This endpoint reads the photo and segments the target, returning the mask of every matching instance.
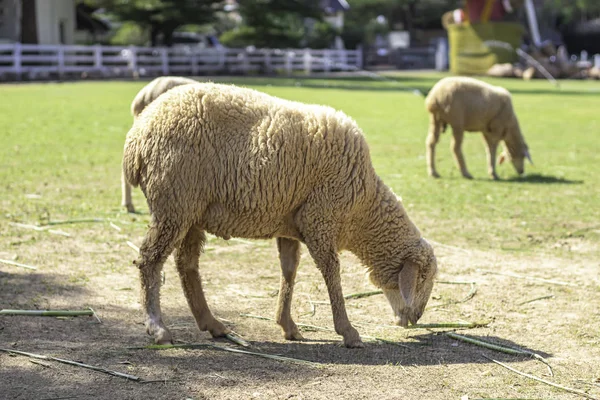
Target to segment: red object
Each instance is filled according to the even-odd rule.
[[[468,18],[470,22],[481,22],[482,14],[486,6],[487,0],[467,0],[467,7]],[[493,3],[490,16],[489,17],[489,21],[499,21],[503,20],[505,14],[505,10],[501,0],[490,0],[494,2]]]

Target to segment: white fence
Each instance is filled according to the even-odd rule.
[[[63,45],[35,45],[15,43],[16,44],[0,44],[0,77],[11,77],[15,79],[28,79],[72,76],[79,77],[83,75],[102,77],[141,75],[189,75],[229,73],[242,74],[253,72],[290,74],[294,71],[303,71],[304,73],[354,70],[362,68],[362,50],[268,49],[206,49],[190,51],[186,48],[101,46]]]

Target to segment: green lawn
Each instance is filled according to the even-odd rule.
[[[131,261],[137,256],[127,242],[140,246],[150,220],[142,193],[135,188],[133,201],[140,214],[128,215],[120,207],[120,165],[125,135],[131,125],[130,102],[145,82],[94,82],[0,85],[0,258],[38,267],[37,271],[0,263],[0,309],[95,309],[104,323],[85,317],[68,318],[0,317],[0,346],[76,360],[154,380],[154,385],[143,385],[69,366],[48,368],[0,352],[0,392],[7,398],[59,398],[82,397],[106,400],[118,398],[269,399],[397,399],[520,398],[570,399],[574,396],[508,372],[482,356],[493,357],[517,369],[597,396],[600,376],[600,283],[598,279],[600,228],[600,178],[595,174],[599,164],[600,82],[562,82],[560,91],[545,81],[489,80],[510,88],[535,166],[526,165],[526,176],[519,179],[510,164],[499,167],[500,182],[487,177],[484,146],[479,134],[467,135],[464,150],[473,181],[463,180],[452,160],[447,132],[437,149],[439,180],[427,177],[424,154],[428,118],[418,91],[426,92],[442,75],[391,73],[385,81],[363,77],[339,80],[240,78],[219,80],[253,87],[283,98],[334,106],[355,118],[367,137],[376,170],[402,199],[411,217],[425,237],[433,240],[440,273],[421,323],[490,321],[490,326],[458,332],[506,346],[528,349],[548,358],[555,375],[548,378],[546,366],[531,358],[499,353],[457,341],[439,332],[391,327],[392,313],[383,295],[347,301],[348,316],[361,334],[386,338],[386,343],[367,341],[365,350],[345,350],[334,332],[326,285],[304,248],[296,281],[292,311],[295,321],[332,329],[304,332],[306,342],[285,342],[276,323],[241,317],[240,313],[273,317],[280,277],[275,241],[224,240],[210,236],[199,264],[207,300],[216,316],[262,351],[322,363],[317,369],[210,350],[129,351],[127,347],[151,344],[143,326],[144,315],[139,304],[139,274]],[[183,294],[172,258],[165,263],[161,301],[164,319],[178,341],[223,344],[197,328]],[[344,294],[375,290],[356,258],[345,252],[341,257]],[[51,227],[62,231],[39,231],[10,223],[43,224],[50,221],[105,217],[104,223],[76,223]],[[475,282],[471,285],[455,285],[456,281]]]
[[[551,245],[561,238],[576,235],[595,245],[600,237],[600,179],[595,172],[600,160],[598,141],[600,126],[600,84],[596,82],[566,81],[559,91],[546,81],[488,80],[512,91],[517,112],[535,164],[526,166],[527,176],[519,180],[510,164],[499,167],[500,182],[490,181],[487,176],[483,143],[479,134],[468,135],[464,147],[467,163],[476,180],[468,181],[461,178],[452,160],[447,131],[438,146],[437,158],[442,179],[432,180],[426,174],[424,154],[427,120],[422,98],[408,90],[415,87],[425,93],[441,75],[427,74],[389,74],[389,81],[376,81],[367,77],[331,80],[240,78],[218,80],[249,86],[283,98],[329,105],[343,110],[357,120],[368,140],[376,170],[403,200],[411,215],[426,236],[440,242],[463,246],[523,251]],[[10,221],[35,222],[51,219],[112,215],[119,210],[119,185],[120,161],[124,137],[131,123],[129,112],[130,101],[145,82],[94,82],[6,85],[0,86],[0,181],[3,192],[0,202],[1,219]],[[135,190],[134,201],[138,207],[145,206],[141,193]],[[27,194],[39,194],[42,198],[30,199]]]

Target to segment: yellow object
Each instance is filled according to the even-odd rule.
[[[487,0],[485,4],[484,8],[480,17],[480,19],[482,23],[486,23],[488,22],[492,12],[492,7],[496,0]]]
[[[466,75],[474,75],[485,74],[490,67],[498,63],[514,63],[518,58],[515,50],[521,45],[521,40],[525,30],[521,24],[508,22],[487,22],[489,23],[461,24],[453,24],[447,26],[450,54],[450,70],[453,74]],[[491,41],[500,42],[511,47],[511,50],[491,43],[485,43]]]

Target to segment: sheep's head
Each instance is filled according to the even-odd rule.
[[[499,156],[498,163],[501,164],[507,159],[509,159],[513,165],[518,174],[521,175],[523,174],[525,169],[524,160],[528,159],[533,166],[533,162],[530,155],[527,147],[525,147],[522,153],[514,152],[516,154],[511,154],[511,151],[503,151],[501,155]]]
[[[389,302],[393,310],[397,324],[407,328],[409,322],[415,325],[424,312],[427,303],[430,297],[433,286],[434,278],[437,272],[437,263],[431,247],[425,240],[421,239],[420,244],[422,247],[422,256],[417,259],[409,259],[405,260],[398,275],[397,281],[398,287],[383,288],[383,291]]]

